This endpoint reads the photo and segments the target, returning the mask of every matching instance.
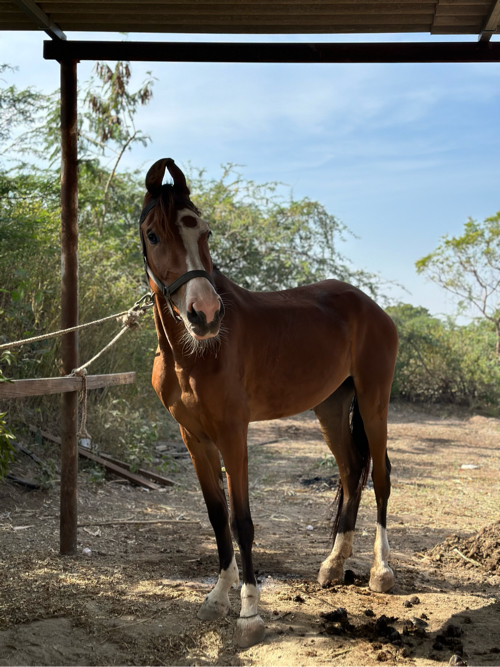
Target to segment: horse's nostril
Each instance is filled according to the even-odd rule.
[[[195,310],[194,305],[191,310],[187,312],[187,317],[190,323],[194,325],[199,325],[206,324],[206,318],[205,314],[201,311],[199,312]]]

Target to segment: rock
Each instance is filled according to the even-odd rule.
[[[366,609],[365,608],[364,613],[367,617],[375,617],[375,613],[370,609]]]
[[[391,655],[384,651],[380,651],[377,656],[377,660],[381,662],[385,662],[389,660]]]
[[[449,624],[446,629],[446,633],[448,637],[460,637],[463,633],[463,631],[461,627],[457,625]]]
[[[411,601],[409,600],[405,600],[403,603],[403,607],[407,608],[411,608],[413,605]]]
[[[438,641],[436,641],[433,645],[433,647],[432,648],[437,651],[442,651],[444,647],[442,643]]]
[[[467,666],[468,663],[466,661],[465,662],[461,656],[454,654],[450,659],[448,664],[452,666],[461,667]]]
[[[341,622],[347,620],[347,612],[345,608],[340,607],[335,610],[327,612],[321,612],[319,616],[327,621],[332,622]]]
[[[417,595],[410,597],[410,601],[412,605],[416,605],[420,604],[420,600]]]

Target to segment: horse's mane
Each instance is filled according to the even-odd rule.
[[[172,237],[172,230],[169,224],[169,217],[173,211],[185,208],[189,208],[199,215],[199,211],[190,199],[189,195],[179,194],[173,184],[163,184],[158,195],[159,204],[155,207],[154,212],[155,220],[163,230],[164,229],[168,236]]]

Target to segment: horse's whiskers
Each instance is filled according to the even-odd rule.
[[[198,340],[191,335],[186,328],[182,334],[181,341],[183,354],[190,356],[203,357],[208,353],[213,353],[216,357],[221,345],[221,338],[225,332],[221,327],[217,336],[208,339]]]

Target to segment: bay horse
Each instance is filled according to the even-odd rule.
[[[231,528],[240,550],[242,567],[241,610],[233,639],[239,647],[248,647],[264,639],[264,623],[258,612],[259,593],[252,562],[253,526],[249,504],[247,438],[249,422],[281,418],[314,409],[325,440],[338,463],[340,483],[332,551],[319,568],[319,584],[343,580],[343,562],[350,556],[361,493],[373,460],[372,476],[377,506],[377,527],[369,586],[374,591],[385,592],[394,585],[394,575],[388,563],[389,547],[386,532],[387,505],[390,492],[390,465],[386,450],[388,406],[398,344],[396,329],[391,319],[372,299],[353,286],[334,279],[283,291],[258,293],[242,289],[214,267],[209,250],[209,227],[193,204],[185,176],[171,158],[158,160],[147,172],[144,205],[140,220],[140,234],[146,273],[155,296],[154,317],[159,342],[154,361],[152,383],[160,399],[177,422],[196,471],[217,543],[220,567],[217,583],[198,610],[198,619],[212,620],[229,614],[229,589],[240,581],[232,543]],[[225,467],[230,505],[229,515],[222,477],[221,456]],[[173,184],[163,184],[166,168],[173,179]]]

